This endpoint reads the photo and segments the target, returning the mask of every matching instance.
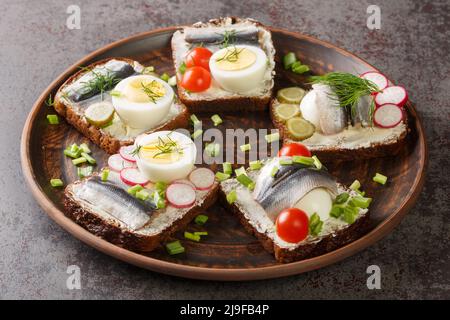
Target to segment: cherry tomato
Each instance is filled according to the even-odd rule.
[[[291,243],[297,243],[305,239],[308,235],[309,219],[305,212],[297,208],[290,208],[282,211],[278,216],[276,222],[276,230],[279,237],[285,241]]]
[[[196,66],[199,66],[204,68],[209,71],[209,62],[211,55],[212,57],[212,52],[206,48],[202,47],[199,47],[192,49],[188,54],[185,61],[186,65],[188,68]]]
[[[283,156],[302,156],[311,157],[311,154],[307,147],[300,143],[290,143],[281,148],[278,153],[278,157]]]
[[[194,66],[195,67],[187,68],[182,78],[181,85],[184,88],[192,92],[199,92],[204,91],[210,87],[211,81],[211,75],[207,70],[202,67]]]

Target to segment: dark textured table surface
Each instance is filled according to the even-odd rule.
[[[450,140],[450,1],[376,0],[381,9],[382,25],[379,31],[370,31],[366,26],[368,1],[351,0],[305,1],[188,1],[129,1],[107,0],[94,1],[70,0],[11,1],[1,0],[0,5],[0,111],[0,222],[0,298],[58,299],[63,298],[169,299],[238,298],[277,298],[281,299],[302,298],[450,298],[449,228],[450,200],[449,194],[450,170],[449,152]],[[27,190],[20,168],[19,143],[22,128],[27,115],[36,98],[52,80],[70,65],[90,52],[111,42],[136,33],[160,27],[188,23],[229,14],[255,18],[267,24],[308,34],[354,52],[382,70],[409,89],[411,99],[416,105],[425,125],[430,155],[426,184],[418,203],[391,235],[361,253],[329,267],[302,275],[268,281],[229,283],[193,281],[157,274],[123,263],[98,252],[72,237],[47,217]],[[81,7],[81,30],[69,30],[66,26],[66,9],[71,3]],[[381,290],[368,290],[366,286],[366,267],[373,264],[381,267]],[[74,264],[81,267],[81,290],[66,289],[67,267]]]

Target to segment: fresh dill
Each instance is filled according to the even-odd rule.
[[[233,30],[226,30],[223,34],[219,33],[216,34],[218,34],[224,38],[220,41],[215,44],[219,45],[221,48],[225,48],[235,43],[237,38],[236,37],[237,33],[236,30],[232,29]]]
[[[131,155],[135,157],[139,157],[141,148],[142,148],[142,145],[137,145],[130,153]]]
[[[216,59],[216,62],[225,61],[231,62],[232,63],[238,61],[239,57],[239,54],[245,49],[243,48],[239,49],[235,47],[233,49],[229,50],[228,49],[226,53],[223,57]]]
[[[153,80],[148,87],[142,81],[141,83],[142,89],[152,102],[155,103],[157,99],[161,98],[164,94],[159,93],[152,90],[151,87],[151,86],[157,80]]]
[[[176,152],[177,153],[182,154],[183,152],[178,143],[170,138],[170,133],[166,136],[167,140],[165,142],[163,138],[159,137],[158,138],[158,145],[156,145],[156,148],[160,151],[153,156],[155,158],[159,156],[164,154],[168,154]]]
[[[53,98],[52,97],[51,93],[46,100],[45,102],[46,106],[50,107],[54,106],[54,102],[55,103]]]
[[[83,90],[87,92],[95,92],[93,93],[99,92],[103,101],[103,93],[114,88],[120,81],[120,78],[116,77],[115,73],[105,68],[105,73],[98,72],[91,68],[85,67],[81,67],[81,69],[92,74],[93,78],[87,81],[82,82],[83,86]]]

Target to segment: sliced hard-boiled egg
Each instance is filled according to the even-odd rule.
[[[186,135],[173,131],[162,131],[149,134],[142,135],[136,140],[135,145],[138,151],[137,164],[140,171],[152,182],[164,182],[169,183],[175,180],[186,178],[194,168],[196,157],[196,147],[192,140]]]
[[[267,56],[263,50],[255,46],[245,45],[237,45],[224,48],[216,52],[211,56],[209,64],[212,76],[219,85],[225,90],[237,93],[246,93],[260,86],[263,80],[267,67]]]
[[[315,188],[309,192],[293,206],[306,212],[310,218],[314,213],[317,213],[322,221],[326,220],[330,217],[330,213],[332,206],[332,197],[330,193],[327,189],[323,188]]]
[[[149,75],[138,75],[129,77],[119,82],[113,91],[117,94],[112,95],[112,103],[117,113],[123,122],[131,128],[144,129],[149,129],[153,128],[161,122],[168,113],[173,102],[174,96],[173,89],[164,81],[156,77]]]

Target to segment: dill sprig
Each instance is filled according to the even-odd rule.
[[[135,157],[139,157],[140,151],[142,147],[142,145],[137,145],[130,153],[131,155]]]
[[[46,106],[50,107],[54,106],[54,102],[55,103],[53,98],[52,97],[51,93],[46,100],[45,102]]]
[[[219,33],[216,33],[224,37],[223,38],[221,41],[219,41],[215,43],[221,47],[221,48],[225,48],[236,42],[237,36],[236,38],[237,33],[235,29],[231,29],[233,30],[226,30],[223,34]]]
[[[165,142],[163,138],[159,137],[158,138],[158,144],[156,147],[160,152],[156,153],[153,157],[155,158],[161,155],[171,153],[178,152],[176,153],[182,154],[183,152],[178,143],[170,138],[170,133],[166,136],[167,140]]]
[[[157,99],[161,98],[163,95],[163,94],[153,91],[150,86],[155,82],[157,81],[155,80],[154,80],[149,84],[151,85],[147,86],[142,82],[141,83],[142,89],[144,92],[150,99],[153,103],[155,103]]]
[[[83,90],[87,92],[99,92],[103,101],[103,94],[104,92],[112,89],[120,82],[120,78],[116,77],[115,73],[110,70],[106,69],[106,73],[102,73],[94,71],[94,69],[86,67],[79,67],[83,70],[87,72],[91,72],[93,74],[93,78],[88,81],[82,82],[83,86]]]
[[[229,50],[227,50],[227,53],[222,57],[217,59],[216,62],[225,61],[231,62],[232,63],[238,61],[239,57],[239,54],[245,49],[243,48],[239,49],[235,47],[233,49]]]
[[[314,76],[310,77],[310,84],[322,84],[330,86],[335,94],[341,107],[350,107],[353,118],[356,113],[356,108],[359,100],[363,97],[380,91],[376,85],[372,81],[365,79],[359,77],[349,73],[337,72],[333,72],[320,76]],[[369,116],[372,117],[373,109],[372,106],[369,110]]]

